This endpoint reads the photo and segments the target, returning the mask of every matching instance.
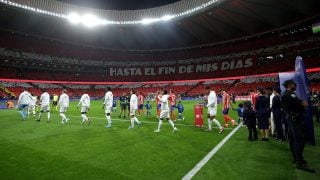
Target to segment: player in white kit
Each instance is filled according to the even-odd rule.
[[[170,118],[169,99],[168,101],[169,97],[168,92],[165,90],[163,90],[161,94],[163,94],[162,95],[161,99],[159,96],[158,99],[160,100],[161,104],[161,108],[159,122],[157,130],[156,130],[153,132],[159,133],[161,128],[163,119],[167,119],[168,123],[169,122],[173,129],[173,132],[176,132],[178,130],[175,126],[173,122]]]
[[[87,91],[85,91],[83,95],[81,97],[79,102],[77,106],[78,109],[81,104],[81,112],[82,120],[81,125],[84,125],[85,122],[88,122],[88,125],[90,125],[90,120],[86,115],[88,111],[90,108],[90,97],[87,93]]]
[[[111,88],[109,87],[107,87],[106,91],[107,91],[104,98],[103,107],[105,111],[105,115],[107,120],[107,125],[104,127],[108,128],[111,128],[112,125],[111,114],[113,103],[113,93],[111,92]]]
[[[218,120],[215,119],[215,118],[217,111],[217,97],[215,91],[211,90],[211,88],[209,87],[205,87],[206,91],[209,93],[207,106],[208,108],[208,113],[207,111],[208,117],[208,128],[209,129],[205,130],[211,132],[212,130],[212,122],[216,124],[219,128],[219,133],[222,133],[224,129],[221,125]]]
[[[139,128],[141,126],[141,122],[136,118],[138,117],[135,117],[135,114],[138,108],[138,97],[136,95],[134,90],[131,90],[130,93],[131,94],[130,101],[130,110],[131,124],[128,129],[130,129],[134,128],[134,123],[135,121],[138,125]]]
[[[67,92],[65,88],[64,90],[63,88],[62,93],[59,98],[58,105],[60,107],[59,111],[60,115],[62,118],[62,119],[61,123],[63,124],[68,122],[70,120],[66,117],[65,113],[67,112],[69,105],[69,96],[65,93]]]
[[[33,117],[34,121],[36,117],[35,118],[36,114],[37,99],[37,96],[32,95],[32,99],[29,104],[28,109],[28,118],[32,112]]]
[[[19,111],[20,115],[21,114],[23,122],[25,119],[26,121],[27,114],[27,110],[28,106],[32,99],[32,95],[26,90],[28,89],[24,89],[24,90],[19,96],[19,98],[17,104]]]
[[[46,122],[50,122],[50,96],[46,90],[44,90],[40,97],[40,111],[37,121],[39,121],[40,122],[42,114],[43,113],[47,113],[47,115],[48,121]]]

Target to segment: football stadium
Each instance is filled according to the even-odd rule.
[[[195,179],[291,179],[304,180],[320,179],[320,0],[21,0],[0,0],[0,176],[2,180],[13,179],[180,179],[186,180]]]

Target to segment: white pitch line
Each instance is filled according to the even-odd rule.
[[[120,119],[112,118],[112,121],[117,121],[130,122],[130,120]],[[179,126],[194,127],[194,125],[178,124],[175,123],[175,125]],[[158,122],[140,121],[143,123],[150,124],[158,124]],[[87,118],[97,119],[101,119],[105,120],[105,118],[95,117],[89,117]],[[81,116],[67,116],[70,117],[76,117],[81,118]],[[231,128],[224,128],[227,129],[233,129]],[[215,128],[219,128],[217,127],[212,127]],[[202,126],[205,127],[207,126]]]
[[[223,140],[208,153],[198,164],[183,177],[182,180],[191,180],[194,176],[213,156],[230,138],[234,135],[236,131],[238,131],[242,125],[242,123],[240,123],[237,127],[230,132]]]

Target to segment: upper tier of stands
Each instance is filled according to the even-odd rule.
[[[221,77],[244,76],[277,72],[290,71],[294,69],[294,60],[297,55],[301,55],[304,59],[307,68],[320,67],[320,37],[311,33],[308,28],[298,28],[287,33],[281,31],[266,35],[253,37],[249,39],[212,45],[189,49],[177,50],[155,51],[118,51],[105,49],[98,47],[88,47],[84,45],[73,44],[56,40],[50,40],[37,36],[0,31],[0,78],[23,79],[67,81],[94,81],[98,82],[125,81],[137,82],[152,81],[164,81],[217,78]],[[110,68],[140,68],[151,67],[155,68],[164,67],[178,67],[182,65],[200,65],[236,61],[240,60],[244,61],[248,59],[252,60],[253,66],[246,68],[236,68],[223,71],[220,69],[210,72],[192,73],[186,74],[178,73],[167,75],[145,76],[110,76]]]
[[[63,57],[87,60],[110,61],[121,62],[125,61],[130,62],[145,61],[149,62],[151,61],[155,62],[162,61],[172,61],[210,56],[215,56],[228,55],[231,53],[238,53],[262,49],[268,47],[277,46],[280,44],[284,44],[307,39],[311,35],[308,28],[299,28],[294,34],[279,32],[274,32],[274,33],[233,42],[226,42],[195,48],[178,50],[156,51],[132,51],[110,50],[99,47],[88,46],[81,44],[76,44],[59,40],[55,40],[27,34],[15,33],[4,31],[0,31],[0,47],[3,47],[11,49],[18,49],[22,51],[41,54],[45,54],[51,56]]]

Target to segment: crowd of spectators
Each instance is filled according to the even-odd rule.
[[[115,96],[121,96],[124,92],[128,93],[131,89],[135,89],[137,93],[138,91],[145,95],[152,93],[156,93],[157,90],[165,88],[168,89],[172,89],[175,93],[183,96],[196,97],[206,94],[205,87],[209,86],[219,93],[223,90],[225,90],[236,96],[246,96],[250,90],[253,90],[262,87],[262,88],[279,86],[279,80],[277,75],[273,75],[269,76],[248,76],[240,79],[224,80],[191,81],[164,83],[130,83],[124,84],[120,83],[116,84],[106,84],[102,85],[86,84],[62,84],[58,83],[36,82],[12,82],[0,81],[1,84],[0,89],[0,97],[8,97],[13,95],[17,95],[22,92],[24,88],[27,88],[29,92],[35,95],[40,95],[45,88],[51,95],[59,95],[63,89],[68,89],[69,96],[73,97],[77,97],[81,96],[83,92],[88,91],[92,97],[100,97],[104,96],[106,88],[109,87],[112,89]],[[315,72],[313,73],[308,73],[308,77],[310,81],[310,88],[320,92],[320,72]]]

